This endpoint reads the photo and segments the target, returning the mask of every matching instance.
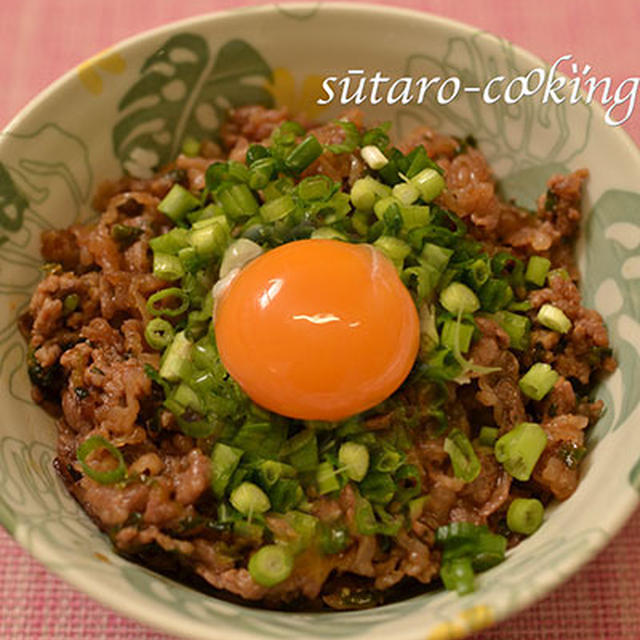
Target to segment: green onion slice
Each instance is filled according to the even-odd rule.
[[[523,422],[497,440],[494,449],[496,460],[501,463],[506,471],[513,477],[521,481],[528,481],[531,474],[547,443],[547,435],[539,424]]]
[[[294,562],[292,555],[284,545],[266,545],[252,555],[248,564],[248,569],[251,576],[255,582],[264,587],[272,587],[282,582],[288,578],[293,570]]]
[[[559,378],[559,374],[548,364],[538,362],[533,365],[519,381],[519,387],[524,394],[534,400],[539,401],[549,393]]]
[[[149,297],[147,301],[147,308],[152,315],[159,316],[163,315],[170,317],[178,316],[185,312],[188,308],[190,303],[189,298],[187,293],[181,289],[176,287],[170,287],[156,292]],[[171,299],[176,300],[180,303],[176,307],[156,306],[161,302],[165,300],[170,301]]]
[[[159,318],[153,318],[146,324],[144,336],[147,342],[152,349],[161,350],[168,346],[173,340],[175,333],[173,326],[166,320]]]
[[[544,507],[540,501],[536,499],[515,498],[510,504],[507,513],[507,525],[512,532],[529,535],[535,532],[541,526],[544,516]]]
[[[344,467],[347,475],[350,479],[356,482],[362,481],[366,474],[369,467],[370,456],[367,447],[363,444],[352,442],[345,442],[340,447],[338,456],[340,464]]]
[[[440,570],[440,576],[444,585],[447,590],[455,591],[460,595],[465,595],[471,593],[475,590],[475,575],[472,566],[471,561],[467,556],[450,560],[442,563]]]
[[[126,476],[127,468],[122,453],[114,445],[104,438],[100,436],[91,436],[81,443],[76,452],[77,457],[86,475],[93,480],[101,484],[114,484],[123,480]],[[100,471],[91,467],[87,460],[90,454],[99,449],[104,449],[117,461],[118,465],[116,468],[108,471]]]
[[[269,510],[271,506],[270,500],[263,490],[253,483],[247,482],[243,482],[231,492],[230,499],[232,506],[244,515],[259,514],[263,513]]]
[[[477,478],[481,470],[481,464],[468,438],[465,433],[458,429],[453,429],[444,441],[444,449],[448,454],[451,460],[455,476],[468,484]]]

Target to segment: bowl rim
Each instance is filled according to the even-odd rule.
[[[2,148],[2,138],[14,131],[30,113],[48,101],[50,97],[75,78],[78,67],[109,50],[121,51],[135,46],[150,38],[154,38],[185,28],[196,27],[208,22],[261,17],[283,8],[294,11],[317,8],[327,12],[387,15],[391,18],[403,18],[452,29],[469,36],[480,33],[491,35],[508,44],[517,56],[537,65],[550,66],[544,59],[504,37],[455,19],[432,13],[427,10],[366,2],[293,0],[274,4],[249,5],[201,13],[149,28],[117,41],[69,69],[30,99],[0,131],[0,152]],[[17,543],[51,572],[101,605],[142,624],[183,638],[224,639],[209,627],[205,630],[202,620],[193,619],[193,631],[186,630],[180,621],[169,615],[159,621],[156,611],[146,611],[136,607],[135,602],[123,597],[114,589],[102,590],[98,582],[87,576],[86,572],[67,574],[57,567],[45,549],[38,546],[32,549],[23,546],[8,522],[0,519],[0,523]],[[507,604],[499,602],[492,605],[491,627],[519,613],[563,585],[607,546],[616,536],[640,504],[640,494],[629,492],[616,499],[614,510],[607,514],[608,531],[592,543],[587,553],[566,555],[557,563],[555,572],[544,572],[544,578],[538,582],[536,590],[519,594],[516,600]],[[614,126],[611,135],[616,135],[640,169],[640,148],[623,126]],[[403,640],[422,640],[425,631],[416,627],[415,632],[404,635]],[[236,639],[256,640],[257,634],[238,630],[233,634]],[[596,116],[604,116],[604,109],[597,101],[589,106]],[[262,611],[275,619],[284,613],[277,611]],[[308,613],[285,612],[287,616],[309,616]],[[226,603],[243,611],[244,606]],[[464,637],[475,631],[468,629]],[[342,611],[341,616],[350,614]]]

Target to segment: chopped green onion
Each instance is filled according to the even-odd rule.
[[[326,214],[325,221],[328,224],[332,224],[341,219],[351,212],[351,205],[349,195],[341,191],[337,191],[326,203],[320,203],[321,210],[324,211],[331,212]]]
[[[492,533],[487,531],[479,533],[474,537],[458,543],[446,544],[442,556],[442,562],[445,563],[453,559],[464,557],[470,558],[474,571],[484,571],[498,564],[503,561],[507,544],[507,540],[504,536]]]
[[[402,518],[392,518],[387,515],[380,521],[377,520],[373,507],[369,501],[361,497],[356,501],[355,516],[356,528],[361,535],[374,535],[379,534],[393,536],[397,535],[402,526]],[[385,512],[378,512],[379,515]]]
[[[285,513],[299,504],[304,498],[304,493],[300,484],[297,480],[290,478],[281,478],[276,483],[269,491],[269,495],[272,506],[272,510],[281,513]]]
[[[386,504],[391,501],[396,490],[396,486],[390,474],[374,471],[370,471],[360,484],[360,488],[364,496],[376,504]]]
[[[195,157],[199,155],[200,149],[200,142],[194,137],[189,136],[184,139],[182,146],[182,153],[189,157]]]
[[[270,500],[263,490],[256,485],[250,482],[243,482],[231,492],[229,500],[234,508],[244,515],[260,514],[268,511],[271,506]]]
[[[147,308],[150,313],[157,316],[164,315],[170,317],[178,316],[185,312],[189,306],[189,297],[183,290],[175,287],[160,290],[150,296],[147,301]],[[156,305],[166,299],[167,300],[175,299],[180,303],[175,307],[163,306]]]
[[[335,239],[344,241],[348,240],[347,236],[343,233],[331,227],[328,227],[320,227],[314,230],[311,235],[311,239]]]
[[[480,431],[478,438],[478,444],[481,446],[486,446],[493,447],[498,437],[499,429],[493,427],[483,426]]]
[[[507,525],[512,532],[529,535],[535,532],[541,526],[544,516],[544,506],[538,499],[532,499],[516,498],[510,503],[507,513]]]
[[[368,145],[362,147],[360,151],[362,158],[365,162],[372,170],[377,171],[381,169],[388,164],[389,161],[382,151],[376,145]]]
[[[444,272],[454,251],[450,249],[429,243],[426,243],[423,248],[421,255],[424,260],[435,268],[440,273]]]
[[[287,216],[296,210],[296,205],[291,195],[286,194],[266,202],[260,208],[260,215],[265,222],[273,222],[281,219]]]
[[[537,315],[537,321],[544,326],[550,329],[565,334],[571,329],[572,324],[570,320],[560,308],[550,304],[544,304],[540,309]]]
[[[195,249],[198,255],[204,258],[210,258],[216,255],[221,255],[228,243],[229,237],[229,228],[225,216],[223,216],[203,220],[193,225],[188,237],[190,243]]]
[[[531,322],[528,317],[507,311],[502,310],[495,313],[494,318],[509,337],[510,342],[509,347],[518,350],[523,350],[527,348],[529,344],[529,334]]]
[[[459,323],[449,317],[444,323],[442,328],[440,341],[442,345],[453,350],[456,348],[456,339],[460,353],[465,353],[469,350],[474,332],[474,328],[471,324],[465,323]]]
[[[283,176],[274,180],[273,180],[263,189],[262,194],[264,202],[269,202],[291,192],[294,188],[295,184],[292,178],[288,176]]]
[[[443,547],[448,547],[472,540],[477,538],[482,534],[490,532],[486,525],[476,525],[472,523],[462,521],[460,522],[454,522],[438,527],[435,539],[436,545]]]
[[[249,179],[250,172],[246,164],[236,161],[228,161],[227,166],[228,180],[237,182],[238,183],[247,183]]]
[[[283,456],[288,457],[290,464],[300,472],[312,471],[318,466],[318,457],[317,438],[315,433],[312,429],[307,429],[297,434],[291,438],[285,443],[281,452]]]
[[[427,168],[421,171],[409,180],[419,191],[424,202],[430,202],[440,195],[446,185],[444,178],[435,169]]]
[[[213,435],[218,430],[218,426],[215,421],[209,420],[204,416],[190,407],[183,407],[170,398],[165,401],[164,406],[174,413],[177,422],[182,432],[186,435],[196,438],[206,438]],[[192,399],[195,394],[191,394]],[[183,390],[187,389],[186,385]]]
[[[274,176],[276,172],[276,161],[270,157],[264,157],[253,162],[250,166],[249,182],[248,183],[250,188],[254,190],[262,189],[266,187]]]
[[[497,440],[494,449],[496,460],[501,463],[506,471],[513,477],[521,481],[526,481],[530,478],[532,471],[545,448],[547,441],[546,434],[539,424],[523,422]]]
[[[326,175],[315,175],[306,178],[298,183],[296,188],[298,194],[301,199],[308,202],[317,201],[325,201],[332,195],[332,191],[334,187],[334,183]]]
[[[287,169],[295,173],[300,173],[318,158],[322,154],[323,150],[322,146],[314,135],[309,135],[292,150],[286,157],[284,162]]]
[[[553,278],[558,277],[562,278],[564,280],[569,280],[571,279],[568,272],[565,268],[558,268],[548,272],[547,277],[547,282],[550,283]]]
[[[409,267],[403,271],[403,281],[407,282],[414,276],[417,283],[417,296],[419,301],[422,301],[429,297],[437,285],[442,274],[431,265],[427,263],[421,266]],[[435,323],[434,330],[435,332]]]
[[[448,311],[453,314],[464,313],[473,313],[480,308],[480,303],[475,293],[467,286],[459,282],[453,282],[440,293],[440,304]]]
[[[519,387],[524,394],[534,400],[539,401],[552,389],[560,375],[547,363],[535,363],[519,381]]]
[[[343,552],[351,543],[351,539],[349,535],[349,530],[345,525],[335,524],[330,525],[322,523],[320,527],[319,545],[321,550],[324,554],[333,554]]]
[[[269,488],[275,485],[281,477],[294,477],[296,473],[295,469],[289,465],[273,460],[265,460],[259,464],[258,472],[260,477],[261,484]]]
[[[424,169],[429,168],[435,170],[441,175],[445,172],[433,161],[429,157],[424,146],[422,145],[418,145],[406,156],[405,160],[406,168],[404,172],[408,178],[412,178],[418,174]]]
[[[408,231],[428,225],[431,220],[431,212],[429,206],[425,205],[410,205],[401,207],[401,213],[404,228]]]
[[[325,461],[319,464],[316,469],[316,482],[318,489],[318,493],[322,495],[340,490],[340,483],[338,479],[336,470],[330,462]]]
[[[230,480],[237,467],[244,452],[240,449],[232,447],[218,441],[214,447],[211,454],[211,486],[214,496],[219,499],[223,497]]]
[[[181,330],[175,337],[166,350],[164,354],[160,368],[159,373],[162,378],[171,382],[176,382],[182,379],[190,366],[190,357],[193,344],[186,336],[185,332]]]
[[[475,576],[470,559],[466,557],[452,559],[442,563],[440,570],[440,576],[444,585],[447,590],[456,591],[460,596],[472,593],[475,589]]]
[[[194,390],[182,381],[172,394],[173,400],[183,407],[193,409],[196,411],[201,411],[202,407],[200,400]]]
[[[186,213],[195,209],[200,206],[200,201],[185,188],[178,184],[174,184],[172,188],[158,205],[158,210],[166,215],[174,221],[180,220]]]
[[[188,230],[180,228],[175,228],[166,233],[151,239],[149,242],[151,249],[155,252],[164,253],[174,255],[178,253],[180,249],[187,247],[189,245],[188,238]]]
[[[91,436],[81,443],[76,452],[77,458],[85,474],[93,480],[101,484],[113,484],[125,479],[127,470],[126,464],[121,451],[114,446],[111,442],[100,436]],[[91,467],[87,460],[90,454],[102,448],[107,451],[118,464],[116,468],[106,471],[100,471]]]
[[[370,458],[368,449],[365,445],[353,442],[346,442],[341,445],[338,456],[339,462],[343,466],[348,477],[353,481],[358,482],[362,481],[368,471]]]
[[[385,446],[381,451],[377,452],[371,465],[373,469],[386,473],[395,472],[404,461],[405,457],[402,453],[394,449],[389,446]]]
[[[198,255],[198,253],[194,247],[191,246],[178,250],[178,257],[185,272],[194,273],[204,266],[206,259]]]
[[[425,506],[428,500],[428,495],[423,495],[413,499],[409,501],[408,508],[408,512],[409,518],[412,522],[418,519],[423,514]]]
[[[350,153],[354,152],[361,143],[360,133],[355,123],[347,120],[336,120],[332,122],[341,127],[345,134],[343,142],[334,144],[326,145],[326,147],[330,152],[335,154]]]
[[[267,158],[271,158],[271,154],[268,148],[262,145],[256,144],[251,144],[248,149],[245,158],[247,165],[251,168],[256,161]]]
[[[185,273],[183,265],[179,258],[173,255],[161,253],[154,253],[153,262],[153,275],[158,278],[167,281],[173,281],[182,277]]]
[[[377,146],[381,149],[385,149],[389,143],[389,138],[387,133],[391,125],[391,121],[386,121],[378,126],[365,132],[362,136],[362,140],[361,142],[362,146],[366,146],[373,145]]]
[[[138,227],[117,223],[111,227],[111,237],[119,244],[121,248],[125,248],[129,246],[143,233],[143,229]]]
[[[398,488],[396,492],[396,498],[401,504],[405,504],[420,494],[422,490],[422,483],[419,470],[414,464],[405,464],[398,469],[395,476]]]
[[[453,429],[444,441],[444,450],[450,457],[455,476],[468,484],[477,478],[481,470],[481,464],[472,446],[465,433],[458,429]]]
[[[366,176],[355,181],[350,192],[350,198],[353,205],[357,210],[368,212],[372,211],[375,203],[378,199],[390,196],[392,190],[387,186],[382,184],[370,176]]]
[[[319,521],[316,517],[298,510],[293,510],[286,513],[284,519],[294,530],[298,537],[297,541],[293,542],[289,541],[289,547],[292,552],[296,553],[310,546],[315,536]]]
[[[544,284],[552,262],[546,258],[534,255],[529,259],[525,273],[525,280],[541,288]]]
[[[258,202],[248,186],[243,183],[231,185],[225,189],[218,192],[216,197],[227,215],[232,219],[236,220],[249,217],[258,213],[259,207]]]
[[[147,324],[145,328],[145,339],[147,343],[152,349],[161,350],[168,346],[172,341],[175,334],[173,326],[166,320],[159,318],[152,318]]]
[[[249,453],[253,453],[265,458],[276,458],[286,437],[285,429],[279,424],[273,424],[268,419],[252,418],[248,418],[236,433],[233,439],[233,444],[238,447]]]
[[[507,306],[513,298],[513,291],[509,284],[506,280],[495,278],[489,278],[481,287],[478,294],[482,308],[487,311],[494,312]]]
[[[490,268],[487,261],[485,259],[479,258],[470,265],[466,272],[469,280],[473,287],[476,289],[480,288],[489,278],[490,274]]]
[[[509,311],[516,312],[528,311],[531,310],[532,306],[531,302],[528,300],[524,300],[520,301],[512,301],[507,307]]]
[[[394,265],[398,271],[402,270],[405,258],[411,253],[411,247],[405,242],[397,238],[390,236],[380,236],[372,245],[382,252]]]
[[[264,535],[264,525],[244,520],[235,520],[233,523],[233,533],[240,537],[247,538],[254,542],[261,543]]]
[[[248,570],[253,580],[258,584],[267,588],[276,586],[288,578],[293,570],[294,562],[293,557],[286,547],[282,545],[273,544],[264,546],[252,555],[248,564]]]
[[[470,559],[473,569],[477,571],[483,571],[501,562],[504,558],[507,542],[504,536],[491,533],[486,525],[477,525],[467,522],[456,522],[437,528],[436,533],[436,545],[443,548],[442,561],[444,563],[457,558],[465,557]]]
[[[392,196],[388,196],[380,199],[375,202],[373,209],[378,219],[383,220],[386,216],[390,216],[397,212],[397,215],[401,217],[399,202]]]
[[[64,315],[68,315],[75,311],[78,307],[80,300],[79,295],[75,293],[71,293],[66,296],[63,301],[63,311]]]
[[[398,200],[402,205],[407,206],[412,205],[420,196],[417,188],[410,183],[399,183],[392,188],[392,196]]]

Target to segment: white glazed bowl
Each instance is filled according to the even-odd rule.
[[[543,595],[582,565],[613,536],[637,504],[640,481],[639,379],[636,359],[640,350],[639,227],[632,218],[640,207],[640,153],[621,130],[605,126],[601,111],[580,105],[543,105],[531,98],[511,106],[482,104],[477,95],[464,94],[447,106],[362,106],[374,121],[392,120],[396,137],[425,122],[455,135],[473,134],[492,163],[504,194],[530,206],[551,173],[587,166],[591,171],[584,208],[588,218],[579,251],[586,301],[606,317],[620,367],[600,390],[608,411],[589,438],[591,448],[580,487],[569,500],[550,509],[542,529],[510,552],[505,563],[480,576],[478,592],[463,598],[440,591],[368,611],[313,614],[282,613],[241,607],[208,597],[126,561],[112,552],[108,541],[68,495],[52,469],[56,438],[54,421],[31,401],[25,363],[26,348],[15,327],[39,278],[39,232],[46,227],[62,227],[91,216],[91,197],[100,180],[118,177],[124,169],[141,172],[175,154],[184,135],[212,135],[228,105],[271,99],[320,119],[336,116],[340,107],[321,110],[315,105],[322,77],[362,68],[369,76],[379,69],[387,76],[456,75],[473,86],[498,74],[509,76],[542,65],[535,57],[488,33],[428,14],[371,6],[303,4],[254,8],[187,20],[137,36],[102,53],[65,75],[24,109],[0,137],[0,497],[0,521],[24,548],[69,582],[110,607],[176,635],[206,639],[361,638],[429,639],[459,637],[505,617]],[[155,73],[149,85],[138,84]]]

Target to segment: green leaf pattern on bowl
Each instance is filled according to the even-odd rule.
[[[113,148],[125,170],[136,177],[149,177],[154,170],[175,158],[184,139],[189,136],[199,140],[207,138],[217,138],[219,126],[229,108],[247,104],[272,105],[271,95],[255,81],[270,79],[271,70],[262,57],[253,47],[241,40],[233,40],[224,44],[212,60],[208,42],[201,36],[191,33],[181,33],[172,37],[148,58],[142,67],[140,78],[123,97],[119,105],[122,117],[113,130]]]

